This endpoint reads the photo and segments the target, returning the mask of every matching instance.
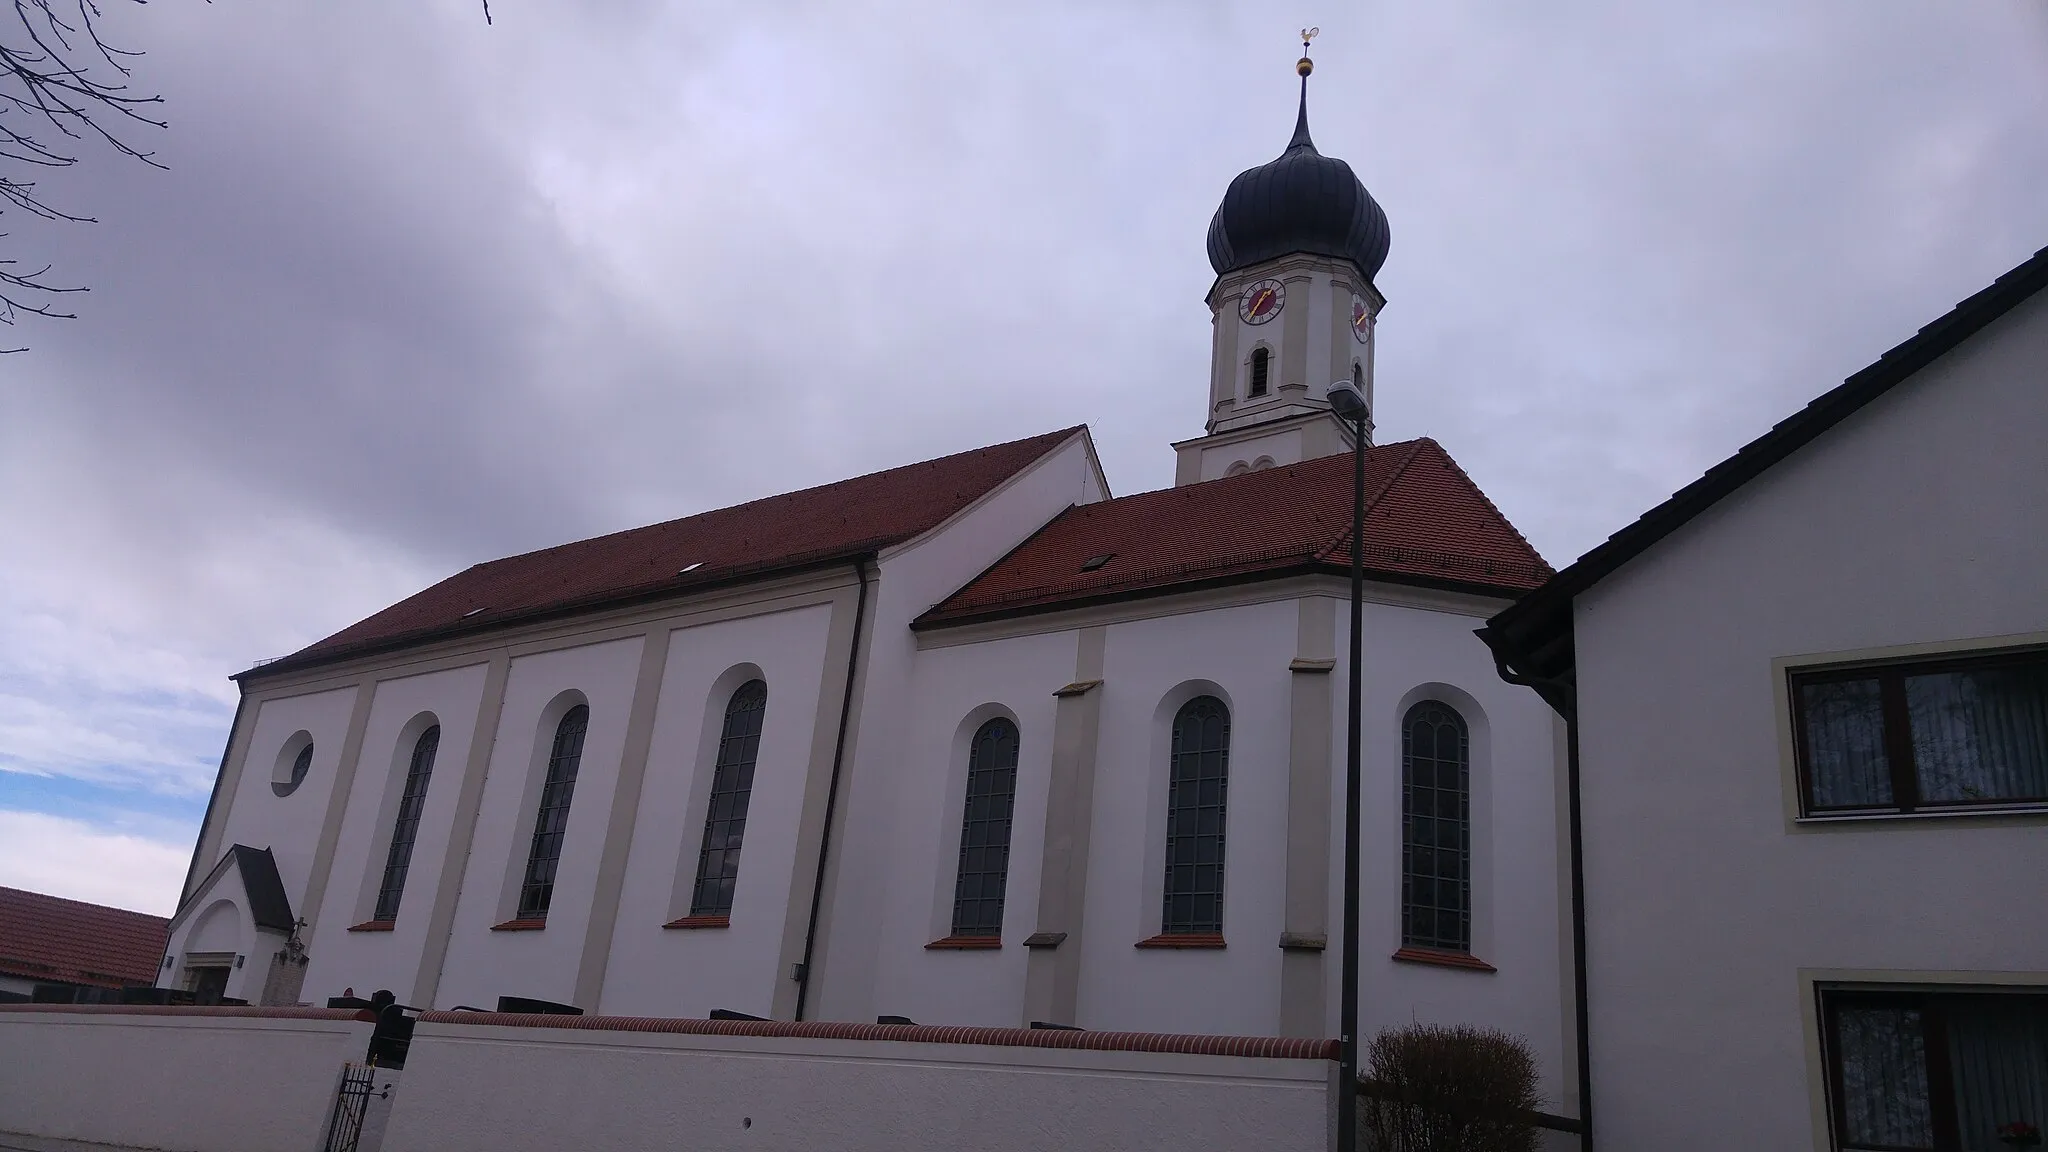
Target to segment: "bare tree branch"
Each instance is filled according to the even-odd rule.
[[[0,0],[12,10],[0,19],[0,217],[10,210],[47,221],[90,223],[94,218],[71,213],[42,198],[29,172],[68,167],[80,162],[84,146],[106,146],[119,154],[161,168],[152,153],[138,149],[116,131],[165,127],[153,110],[163,97],[138,93],[129,87],[130,62],[141,53],[114,48],[101,37],[102,0]],[[0,324],[12,326],[20,315],[75,319],[75,314],[57,310],[56,296],[87,289],[50,280],[51,265],[26,273],[17,259],[0,258]],[[0,348],[0,354],[22,351],[18,348]]]

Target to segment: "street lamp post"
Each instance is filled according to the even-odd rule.
[[[1357,1152],[1357,1098],[1360,1062],[1358,1027],[1359,1004],[1360,866],[1359,828],[1361,821],[1361,684],[1364,494],[1364,466],[1369,408],[1363,395],[1349,380],[1332,383],[1327,396],[1333,412],[1351,425],[1353,468],[1349,633],[1348,700],[1343,871],[1344,904],[1341,943],[1340,1063],[1337,1144],[1338,1152]]]

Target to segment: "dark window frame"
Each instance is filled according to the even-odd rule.
[[[1950,988],[1931,988],[1926,986],[1826,985],[1815,988],[1830,1152],[1958,1152],[1962,1147],[1960,1111],[1954,1077],[1950,1035],[1950,1015],[1962,1002],[2006,998],[2032,1002],[2040,1011],[2048,1012],[2048,987],[1996,987],[1961,985]],[[1852,1007],[1918,1012],[1920,1023],[1920,1047],[1926,1083],[1931,1143],[1924,1145],[1865,1142],[1847,1143],[1848,1109],[1839,1027],[1840,1012]],[[2012,1117],[2048,1128],[2048,1122],[2032,1117]]]
[[[1247,393],[1248,398],[1264,396],[1268,393],[1270,374],[1270,350],[1263,346],[1253,348],[1250,358]]]
[[[522,920],[544,919],[550,907],[584,742],[588,731],[589,707],[580,703],[564,714],[557,724],[537,809],[527,864],[523,874],[517,917]]]
[[[755,769],[765,720],[767,687],[764,680],[752,679],[738,687],[728,699],[723,719],[692,890],[690,917],[729,917],[732,908]]]
[[[1001,938],[1021,736],[1014,719],[998,715],[979,726],[970,740],[950,938]]]
[[[395,922],[409,870],[409,864],[438,748],[441,730],[437,723],[428,727],[416,740],[410,759],[376,900],[373,922]]]
[[[1161,936],[1221,936],[1227,871],[1226,837],[1231,712],[1221,698],[1205,694],[1185,702],[1176,712],[1172,723],[1168,782]],[[1204,801],[1203,784],[1216,783],[1213,801]],[[1210,720],[1220,721],[1214,742],[1207,739]],[[1213,830],[1205,830],[1204,815],[1213,811]],[[1184,897],[1185,913],[1176,913],[1176,897]]]
[[[1471,755],[1470,725],[1460,711],[1445,701],[1430,699],[1417,702],[1404,713],[1401,726],[1402,800],[1402,947],[1471,955],[1473,907],[1472,884]],[[1435,803],[1427,814],[1418,810],[1422,785],[1417,782],[1414,730],[1419,723],[1443,724],[1447,718],[1456,733],[1456,756],[1453,762],[1454,783],[1446,788],[1438,775],[1427,786],[1432,793],[1450,793],[1456,815],[1446,818]],[[1427,847],[1419,841],[1419,821],[1439,822],[1449,819],[1454,825],[1453,859],[1448,874],[1441,866],[1444,847],[1439,836]],[[1447,880],[1455,886],[1456,902],[1448,908],[1433,897]],[[1454,917],[1454,932],[1440,930],[1446,913]],[[1423,932],[1418,924],[1426,911],[1433,930]],[[1433,898],[1425,901],[1417,893],[1426,884]],[[1432,854],[1431,867],[1422,867],[1425,850]],[[1438,755],[1429,757],[1441,769],[1445,759]]]
[[[1802,818],[1823,819],[1878,815],[1904,816],[2048,809],[2048,796],[1984,799],[1930,800],[1923,797],[1913,743],[1905,686],[1907,677],[2000,666],[2048,664],[2048,649],[2032,646],[1951,652],[1928,656],[1793,667],[1786,670],[1786,688],[1791,719],[1799,813]],[[1880,696],[1883,728],[1882,745],[1893,798],[1889,804],[1816,804],[1814,798],[1811,744],[1802,689],[1805,685],[1877,680]]]

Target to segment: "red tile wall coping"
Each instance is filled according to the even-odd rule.
[[[872,1024],[816,1021],[792,1022],[427,1011],[418,1018],[425,1023],[604,1031],[947,1044],[1250,1057],[1270,1059],[1337,1060],[1341,1048],[1337,1039],[1188,1035],[1074,1030]]]
[[[356,1020],[375,1023],[376,1014],[364,1009],[345,1009],[219,1005],[200,1006],[188,1005],[28,1004],[0,1004],[0,1013],[42,1013],[115,1016],[123,1015],[319,1020]]]

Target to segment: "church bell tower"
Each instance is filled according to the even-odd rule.
[[[1176,443],[1176,486],[1347,451],[1351,427],[1332,413],[1325,395],[1332,381],[1351,380],[1372,404],[1374,327],[1385,301],[1372,280],[1388,255],[1389,231],[1385,213],[1343,160],[1318,154],[1308,131],[1306,86],[1313,67],[1304,37],[1299,110],[1293,136],[1278,159],[1240,173],[1231,183],[1208,229],[1207,250],[1217,277],[1207,297],[1213,324],[1212,363],[1204,436]]]

